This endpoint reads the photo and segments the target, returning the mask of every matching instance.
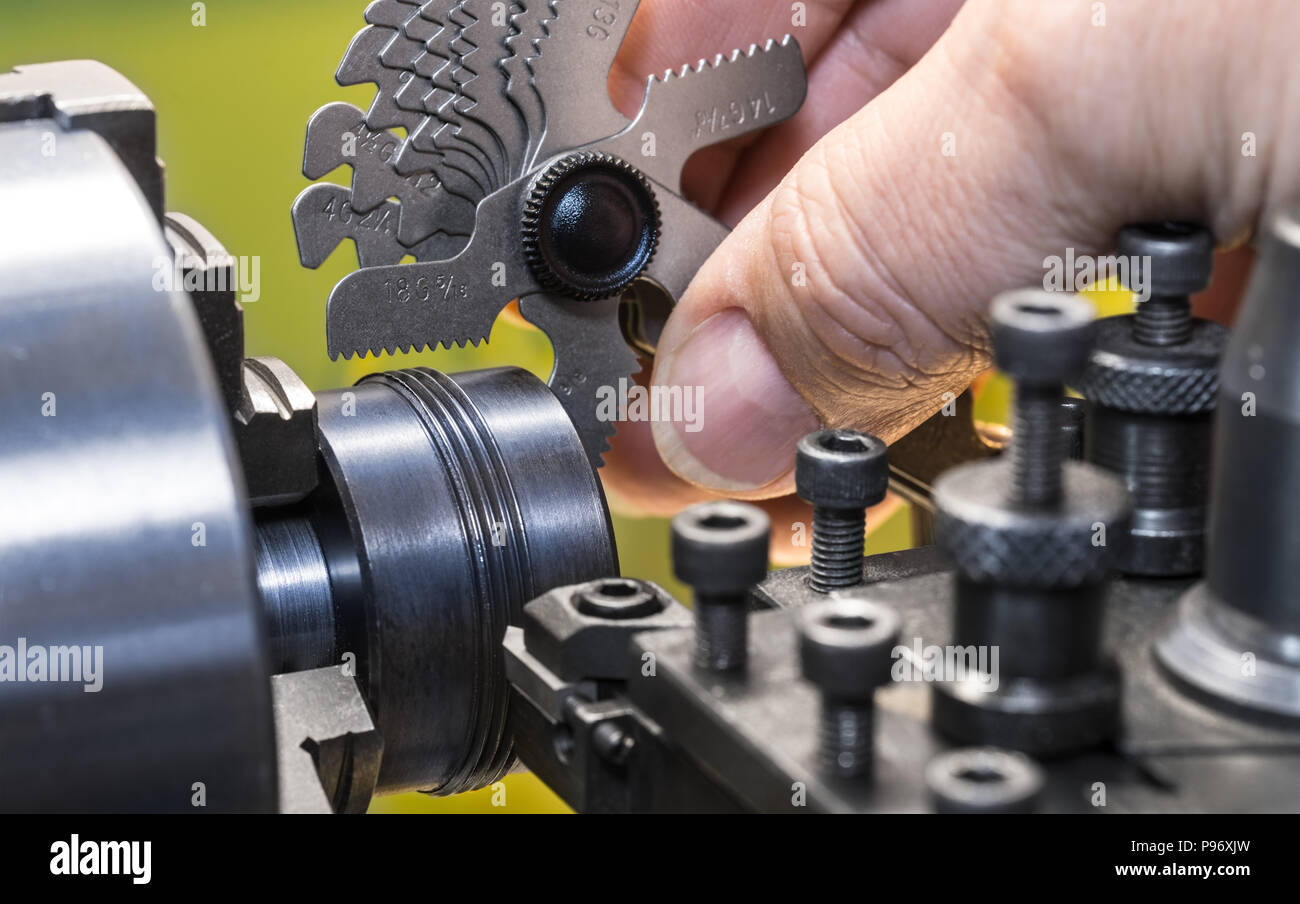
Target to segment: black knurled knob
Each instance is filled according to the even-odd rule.
[[[581,300],[594,300],[614,296],[626,289],[648,264],[657,249],[661,226],[657,202],[649,181],[634,167],[620,158],[598,152],[581,152],[562,158],[536,179],[526,202],[522,226],[522,240],[526,258],[538,282],[547,289]]]

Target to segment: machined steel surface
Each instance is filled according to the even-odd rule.
[[[950,751],[931,760],[926,769],[926,780],[936,812],[973,814],[994,813],[1027,813],[1036,811],[1043,784],[1043,773],[1034,762],[1022,754],[995,748],[964,748]]]
[[[981,674],[939,684],[934,702],[935,725],[952,737],[974,744],[1008,747],[1038,755],[1058,755],[1108,739],[1117,726],[1119,681],[1114,665],[1102,655],[1103,588],[1128,529],[1131,506],[1120,480],[1098,468],[1066,459],[1061,398],[1064,383],[1083,368],[1088,354],[1093,314],[1091,306],[1077,297],[1022,290],[997,297],[992,304],[993,339],[998,366],[1015,378],[1014,434],[1008,459],[963,465],[946,472],[935,487],[937,541],[956,567],[954,642],[960,646],[1003,650],[1000,682]]]
[[[450,377],[428,370],[376,374],[354,387],[316,397],[278,358],[246,358],[230,254],[195,220],[175,213],[157,221],[121,150],[99,135],[153,120],[132,107],[117,124],[111,97],[91,130],[44,119],[0,124],[6,198],[17,217],[2,238],[17,257],[7,265],[0,367],[4,368],[0,486],[4,488],[0,596],[0,809],[161,810],[362,810],[376,789],[453,793],[494,781],[513,763],[501,639],[526,602],[552,586],[618,572],[604,495],[575,427],[549,388],[522,370],[506,369]],[[29,95],[30,78],[0,100],[12,116],[44,110],[67,93]],[[48,648],[61,668],[85,650],[84,682],[49,681],[53,658],[28,677],[27,661]],[[73,273],[57,257],[75,254]],[[286,775],[277,795],[277,758]]]
[[[80,652],[98,662],[98,691],[86,692],[89,677],[15,681],[12,672],[0,688],[0,810],[186,811],[200,795],[208,810],[273,810],[276,804],[273,728],[266,656],[255,583],[252,529],[229,424],[190,300],[183,292],[154,288],[155,273],[172,259],[147,188],[161,181],[146,177],[143,191],[119,149],[72,115],[0,125],[0,191],[7,207],[0,234],[5,256],[0,316],[0,645]],[[134,108],[131,121],[152,122],[152,112]]]
[[[651,352],[671,304],[726,231],[680,197],[680,169],[693,150],[792,115],[804,96],[802,57],[791,39],[651,79],[639,114],[630,120],[611,106],[605,80],[636,3],[605,0],[514,2],[502,26],[487,0],[377,0],[339,69],[340,83],[378,86],[370,110],[332,103],[311,119],[303,164],[310,179],[349,165],[352,185],[313,184],[293,208],[303,264],[318,265],[343,238],[354,238],[363,269],[340,284],[330,305],[330,349],[344,354],[483,340],[510,299],[556,345],[551,387],[514,368],[450,376],[422,368],[378,374],[317,397],[277,358],[246,358],[228,253],[197,221],[164,211],[150,104],[121,77],[93,63],[32,66],[0,78],[0,193],[10,206],[0,240],[0,612],[0,809],[362,811],[374,792],[455,793],[492,783],[521,759],[578,809],[597,811],[1256,811],[1300,809],[1300,586],[1295,575],[1300,485],[1299,215],[1278,219],[1219,378],[1200,354],[1183,381],[1177,358],[1217,331],[1187,324],[1181,292],[1203,283],[1204,249],[1167,258],[1158,303],[1141,311],[1128,338],[1161,350],[1154,413],[1203,416],[1206,380],[1219,380],[1207,580],[1105,580],[1113,553],[1094,531],[1123,529],[1128,505],[1117,481],[1067,457],[1062,383],[1084,343],[1081,317],[1047,328],[998,322],[999,359],[1022,383],[1016,439],[1006,460],[949,468],[996,452],[962,398],[891,452],[894,486],[938,510],[943,546],[861,559],[857,509],[883,491],[884,459],[863,486],[803,480],[820,507],[853,509],[852,529],[835,534],[834,567],[766,572],[767,517],[748,504],[712,503],[681,516],[674,533],[677,573],[697,590],[694,615],[658,586],[619,576],[609,516],[595,468],[613,427],[595,415],[590,394],[637,368],[632,348]],[[928,648],[997,651],[998,664],[972,681],[927,673]],[[1090,384],[1095,403],[1126,411],[1134,353]],[[1201,420],[1154,452],[1186,454],[1193,485],[1207,472]],[[1145,446],[1152,435],[1092,418],[1087,442]],[[200,285],[158,287],[174,266]],[[1069,302],[1036,300],[1038,318]],[[82,679],[50,680],[75,661]]]
[[[761,580],[767,569],[771,530],[770,518],[762,509],[746,503],[718,501],[697,504],[675,516],[671,525],[674,575],[692,587],[695,619],[696,662],[703,670],[722,671],[744,668],[747,654],[747,590]]]
[[[618,572],[605,498],[575,430],[547,387],[525,372],[509,368],[448,376],[422,369],[373,375],[351,389],[319,394],[321,449],[330,482],[312,515],[330,576],[331,598],[319,603],[338,612],[336,656],[350,652],[386,747],[377,785],[380,791],[420,790],[452,793],[490,783],[506,771],[512,761],[501,645],[506,625],[520,623],[524,603],[552,587]]]
[[[1295,561],[1300,545],[1300,523],[1294,502],[1300,498],[1300,366],[1296,354],[1300,326],[1300,205],[1279,213],[1272,222],[1235,329],[1225,351],[1219,377],[1205,582],[1186,594],[1177,617],[1158,647],[1161,661],[1183,682],[1213,697],[1292,719],[1300,717],[1300,572]]]
[[[857,584],[861,579],[861,558],[865,537],[866,508],[884,500],[889,482],[888,452],[884,443],[871,435],[845,430],[823,430],[804,437],[796,449],[795,478],[798,496],[813,505],[812,552],[811,562],[814,586],[824,591]]]
[[[44,134],[56,135],[59,130],[85,130],[95,132],[107,143],[125,167],[143,195],[156,221],[163,222],[164,200],[164,176],[162,163],[157,156],[156,113],[150,99],[122,75],[101,62],[90,60],[70,60],[18,66],[10,73],[0,73],[0,122],[18,122],[26,120],[49,120],[59,127]]]
[[[820,747],[822,768],[830,773],[849,778],[871,775],[874,756],[874,696],[876,688],[889,682],[892,661],[890,653],[898,641],[899,619],[892,609],[849,597],[824,600],[799,610],[799,656],[803,677],[821,690],[821,718]]]

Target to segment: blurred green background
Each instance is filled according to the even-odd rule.
[[[292,200],[308,183],[300,172],[305,123],[318,107],[340,99],[366,108],[374,94],[371,86],[340,88],[332,77],[351,36],[363,26],[364,0],[211,0],[202,6],[206,24],[196,25],[197,5],[189,0],[67,0],[37,4],[4,0],[0,20],[0,67],[64,59],[95,58],[117,68],[149,96],[158,110],[159,152],[167,167],[167,209],[188,213],[209,228],[233,255],[261,258],[261,298],[245,307],[246,354],[280,356],[315,389],[350,384],[369,371],[422,364],[453,371],[511,364],[525,367],[544,379],[550,373],[550,343],[539,332],[499,321],[488,345],[381,360],[330,361],[325,353],[324,306],[332,285],[358,265],[350,242],[341,246],[319,271],[309,271],[299,264],[289,213]],[[447,800],[412,794],[376,800],[371,812],[507,812],[564,810],[563,803],[529,775],[507,778],[504,796],[489,789]],[[681,594],[667,569],[668,531],[664,521],[617,516],[615,524],[623,572],[655,580]],[[910,545],[906,512],[900,512],[872,532],[867,551],[882,551]],[[996,418],[1005,403],[1005,390],[995,384],[979,401],[980,414]],[[346,183],[351,173],[343,168],[328,178]]]

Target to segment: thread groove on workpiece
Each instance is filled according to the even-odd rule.
[[[1048,506],[1056,503],[1062,496],[1062,465],[1064,454],[1064,437],[1060,429],[1060,389],[1017,385],[1014,409],[1014,431],[1011,444],[1011,460],[1014,501],[1025,506]]]
[[[1138,342],[1153,346],[1168,346],[1181,344],[1190,340],[1194,328],[1189,298],[1182,296],[1154,296],[1138,304],[1133,322],[1133,336]]]
[[[863,511],[815,507],[813,513],[812,552],[810,581],[814,590],[821,592],[855,586],[862,580],[865,533],[865,519]]]
[[[854,778],[867,775],[871,772],[873,743],[873,711],[871,705],[851,705],[835,701],[823,701],[821,714],[819,746],[821,766],[830,774],[846,778]]]
[[[716,671],[728,670],[742,667],[746,663],[748,612],[744,600],[740,598],[722,598],[697,595],[694,603],[695,621],[695,662],[698,667]]]
[[[504,681],[504,657],[500,643],[510,615],[533,595],[528,559],[529,551],[519,508],[502,455],[485,423],[466,393],[452,378],[426,367],[378,374],[365,379],[382,381],[399,392],[418,414],[455,490],[467,538],[478,553],[472,562],[478,591],[476,637],[461,640],[478,645],[483,685],[476,688],[479,704],[475,722],[465,726],[468,753],[445,786],[468,789],[486,786],[506,774],[514,759],[513,741],[506,729],[510,699],[501,686]]]

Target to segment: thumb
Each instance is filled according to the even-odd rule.
[[[764,497],[791,491],[795,443],[820,424],[861,429],[893,442],[942,407],[945,392],[961,392],[988,363],[983,308],[997,291],[1043,281],[1044,259],[1072,247],[1079,256],[1106,250],[1123,223],[1158,218],[1202,219],[1223,239],[1236,237],[1258,218],[1266,186],[1277,184],[1278,151],[1266,162],[1236,153],[1237,119],[1217,133],[1203,129],[1218,114],[1206,105],[1231,104],[1233,116],[1258,123],[1258,142],[1271,143],[1279,97],[1265,82],[1286,83],[1287,50],[1276,41],[1251,56],[1261,75],[1217,60],[1225,49],[1254,16],[1206,23],[1209,7],[1146,2],[1113,6],[1108,27],[1090,27],[1088,3],[969,2],[931,52],[891,87],[813,147],[766,200],[750,213],[704,266],[677,306],[661,338],[653,380],[660,387],[699,387],[700,416],[693,424],[655,423],[655,444],[670,469],[691,483],[741,496]],[[1194,29],[1171,19],[1194,14]],[[1146,49],[1134,54],[1135,34]],[[1277,4],[1276,15],[1297,18]]]

